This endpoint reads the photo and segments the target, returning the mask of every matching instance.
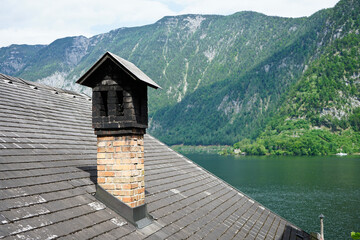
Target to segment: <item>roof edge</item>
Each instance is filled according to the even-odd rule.
[[[124,71],[135,80],[139,80],[143,82],[149,86],[155,88],[155,89],[160,88],[161,90],[161,87],[143,72],[137,67],[132,63],[108,51],[95,63],[95,64],[90,67],[91,68],[77,80],[76,83],[82,85],[87,86],[86,81],[100,66],[105,60],[110,59],[120,68]]]

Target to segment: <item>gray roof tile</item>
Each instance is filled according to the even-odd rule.
[[[157,227],[150,231],[138,230],[115,213],[97,201],[92,195],[95,191],[95,185],[91,180],[96,174],[96,138],[91,127],[91,103],[86,96],[29,82],[0,74],[0,237],[11,239],[19,238],[42,239],[56,237],[63,239],[181,239],[295,239],[303,235],[305,240],[310,238],[307,234],[210,173],[149,135],[145,135],[145,170],[146,200],[150,214],[154,217]],[[3,80],[12,79],[12,85]],[[33,83],[38,89],[29,88]]]

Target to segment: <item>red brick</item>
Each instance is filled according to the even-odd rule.
[[[115,174],[116,177],[129,177],[133,176],[132,172],[130,171],[117,171]]]
[[[114,147],[119,146],[124,146],[125,144],[125,142],[123,141],[114,141],[113,144]]]
[[[131,157],[130,153],[115,153],[114,156],[114,158],[118,158],[116,159],[123,158],[130,158]]]
[[[98,176],[112,177],[116,174],[112,171],[99,171],[98,174]]]
[[[134,190],[122,190],[122,193],[123,195],[132,196],[134,195]]]
[[[137,178],[136,176],[134,180],[139,182],[144,181],[144,176],[137,176]]]
[[[97,159],[104,159],[106,156],[106,154],[104,153],[98,153],[97,155]]]
[[[97,171],[104,171],[106,166],[107,165],[102,165],[98,164],[97,167]]]
[[[98,182],[101,186],[126,204],[131,207],[139,206],[145,203],[144,196],[145,198],[144,177],[144,147],[143,136],[135,135],[131,136],[103,137],[98,137]]]
[[[133,152],[138,152],[140,149],[141,148],[135,147],[130,147],[130,151]]]
[[[144,169],[144,164],[137,164],[136,167],[136,169],[141,169],[139,170]]]
[[[109,141],[114,140],[114,137],[112,136],[107,136],[105,137],[99,137],[97,138],[99,142],[100,141]]]
[[[97,164],[105,165],[110,164],[112,164],[116,161],[113,159],[98,159],[97,162]]]
[[[114,180],[117,178],[111,177],[105,177],[106,181],[106,183],[114,183]]]
[[[115,190],[115,185],[113,184],[101,184],[100,186],[104,188],[106,190]]]
[[[111,153],[114,152],[114,148],[112,147],[106,147],[105,150],[105,152]]]
[[[130,184],[123,184],[121,185],[122,189],[132,189],[132,185]]]
[[[143,188],[139,188],[134,190],[134,194],[140,194],[145,192],[145,188],[141,187]]]
[[[120,184],[126,184],[130,181],[129,178],[130,177],[126,177],[123,176],[119,177],[114,178],[114,182]],[[120,185],[116,187],[119,189],[123,189],[122,188]]]
[[[137,207],[138,206],[145,204],[145,200],[144,199],[140,199],[137,203]]]
[[[116,139],[114,140],[118,141],[121,140],[119,141],[124,141],[126,138],[126,136],[118,136],[114,138]]]
[[[129,152],[130,151],[130,147],[128,146],[122,146],[122,151],[125,152]]]
[[[121,162],[123,164],[132,164],[133,162],[133,160],[129,158],[124,158],[126,159],[122,159],[118,161]]]
[[[130,197],[126,196],[127,197],[122,197],[122,201],[125,203],[129,203],[134,201],[134,197]]]
[[[112,169],[117,171],[128,170],[126,165],[116,164],[117,165],[113,165],[112,168]]]
[[[135,202],[132,202],[127,204],[132,208],[136,207],[139,205]]]
[[[103,147],[98,147],[97,151],[98,153],[105,152],[105,148]]]
[[[100,184],[101,183],[105,183],[105,178],[99,177],[97,179],[97,183]]]

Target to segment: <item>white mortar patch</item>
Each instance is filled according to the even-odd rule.
[[[127,222],[123,222],[121,221],[117,218],[112,218],[110,221],[114,224],[121,227],[122,226],[127,224]]]
[[[45,221],[41,223],[40,226],[42,227],[53,224],[53,222],[51,221]]]
[[[12,235],[16,234],[33,229],[35,227],[33,227],[29,225],[24,226],[20,224],[19,225],[20,228],[17,230],[9,234]]]
[[[37,203],[42,203],[47,202],[42,196],[38,196],[37,199]]]
[[[51,235],[47,237],[46,240],[49,240],[54,239],[58,237],[57,235]]]
[[[179,194],[181,192],[179,190],[175,189],[171,189],[170,191],[176,194]]]
[[[105,205],[99,202],[91,202],[93,203],[89,203],[88,205],[95,210],[98,210],[96,211],[104,209],[107,207]]]
[[[170,191],[176,194],[178,194],[183,197],[185,198],[188,196],[183,195],[179,190],[175,189],[171,189]]]

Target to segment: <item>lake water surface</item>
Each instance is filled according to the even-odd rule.
[[[184,154],[190,159],[270,209],[307,232],[320,232],[320,222],[318,217],[321,213],[325,215],[324,224],[325,240],[350,239],[350,231],[360,232],[360,156],[352,156],[340,157],[336,156],[318,157],[292,157],[288,156],[274,157],[232,156],[223,156],[212,154]]]

